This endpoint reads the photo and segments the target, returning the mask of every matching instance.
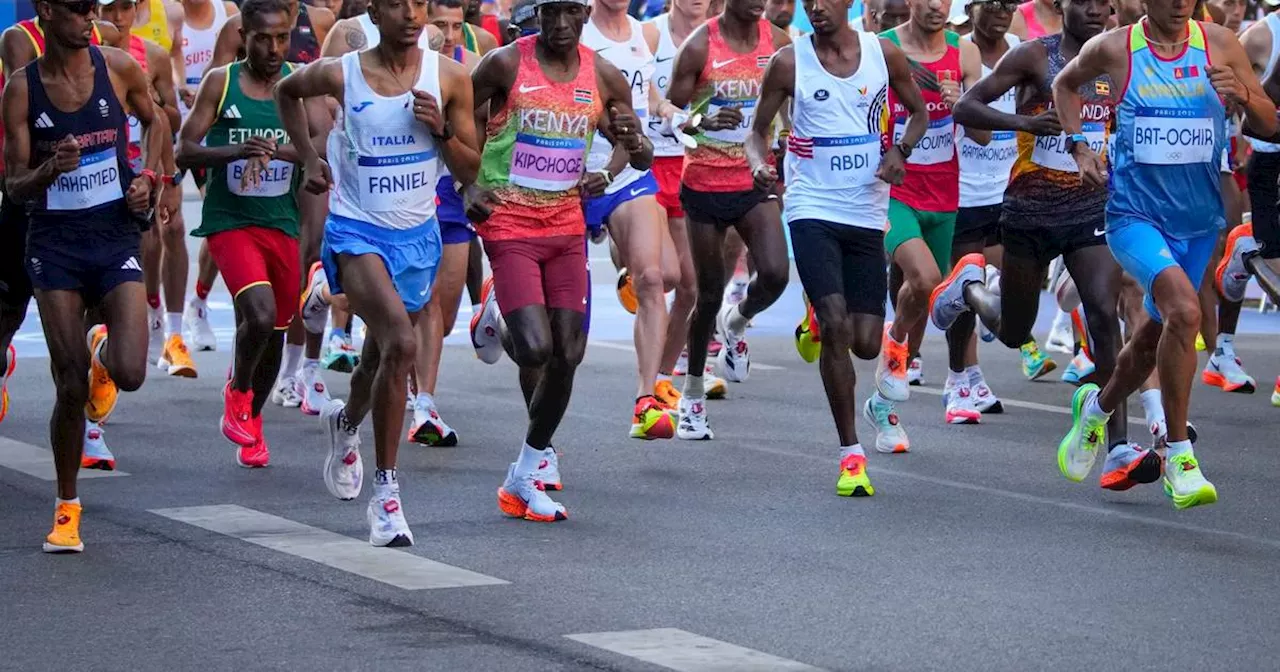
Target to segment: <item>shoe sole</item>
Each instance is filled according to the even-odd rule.
[[[1190,494],[1179,496],[1174,494],[1168,480],[1164,479],[1163,485],[1165,493],[1173,502],[1176,509],[1181,510],[1197,506],[1213,504],[1219,500],[1215,485],[1209,484]]]
[[[1100,484],[1102,488],[1114,491],[1124,491],[1140,484],[1152,483],[1160,479],[1164,462],[1154,450],[1147,450],[1142,457],[1120,468],[1103,474]]]
[[[416,432],[412,432],[409,437],[410,441],[421,445],[433,447],[455,447],[457,444],[457,436],[456,432],[451,432],[446,435],[441,435],[435,432],[427,431],[423,429],[429,429],[429,424],[425,423]]]
[[[1003,414],[1004,409],[1001,401],[997,400],[991,405],[985,408],[979,408],[977,409],[980,414]]]
[[[386,543],[378,543],[371,535],[370,540],[370,544],[375,547],[386,548],[401,548],[414,546],[412,538],[406,535],[401,534],[396,536]]]
[[[944,330],[952,326],[943,327],[937,324],[934,318],[934,308],[938,299],[945,290],[949,289],[958,278],[961,272],[968,266],[974,266],[982,272],[984,260],[980,262],[974,262],[973,257],[983,258],[980,253],[971,253],[958,260],[949,273],[938,286],[934,288],[929,297],[928,310],[929,317],[934,326]]]
[[[1219,388],[1225,392],[1231,393],[1252,394],[1256,391],[1255,383],[1248,381],[1237,384],[1230,383],[1221,373],[1213,372],[1207,370],[1202,372],[1201,378],[1203,383],[1210,386]]]
[[[93,469],[105,471],[114,471],[115,467],[115,459],[90,458],[81,462],[81,469]]]
[[[55,554],[78,553],[83,552],[84,548],[84,544],[82,543],[72,546],[66,546],[51,544],[48,542],[44,542],[42,548],[45,553]]]
[[[547,523],[567,520],[567,513],[558,512],[552,516],[546,516],[535,514],[529,511],[527,503],[515,495],[508,493],[503,486],[497,489],[498,504],[500,509],[507,517],[520,518],[534,522],[540,522]]]
[[[1223,286],[1224,275],[1234,254],[1234,249],[1239,239],[1244,236],[1253,237],[1252,223],[1237,225],[1228,235],[1224,247],[1224,252],[1215,271],[1214,279],[1216,288],[1220,296],[1229,301],[1239,301],[1226,296]]]
[[[1067,460],[1070,451],[1068,445],[1073,442],[1074,435],[1081,431],[1080,424],[1083,413],[1084,400],[1090,390],[1087,386],[1081,386],[1074,392],[1072,400],[1072,427],[1066,436],[1060,442],[1057,453],[1057,460],[1060,472],[1067,480],[1077,483],[1083,481],[1087,473],[1077,478],[1072,477],[1069,472]],[[1089,471],[1093,469],[1091,463]]]
[[[198,372],[194,367],[188,366],[178,366],[166,364],[160,367],[165,368],[168,376],[194,379],[198,377]]]
[[[946,417],[946,423],[952,425],[973,425],[980,424],[980,416],[960,415]]]
[[[1054,360],[1047,358],[1046,359],[1038,371],[1027,377],[1029,381],[1034,381],[1038,380],[1052,371],[1056,370],[1057,366]]]
[[[860,484],[855,486],[849,491],[845,491],[837,487],[837,495],[844,497],[869,497],[874,495],[874,488]]]

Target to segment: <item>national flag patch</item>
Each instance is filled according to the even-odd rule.
[[[798,158],[810,159],[814,158],[813,148],[814,144],[812,138],[803,138],[793,135],[789,135],[787,141],[787,150]]]
[[[575,103],[586,104],[591,104],[594,100],[594,94],[592,90],[588,89],[575,88],[573,91],[573,99]]]
[[[1095,95],[1108,96],[1111,92],[1109,82],[1097,81],[1095,84]]]
[[[766,68],[770,60],[771,56],[757,56],[757,66],[762,69]]]
[[[1198,65],[1190,65],[1192,66],[1178,67],[1173,68],[1175,79],[1194,78],[1199,76],[1199,69]]]

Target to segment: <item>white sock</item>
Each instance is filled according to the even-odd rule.
[[[963,385],[968,385],[970,377],[966,372],[956,372],[948,370],[948,375],[946,385],[948,388],[952,388]]]
[[[1165,421],[1165,416],[1162,404],[1162,394],[1160,389],[1153,389],[1140,392],[1140,398],[1144,411],[1144,415],[1148,425]]]
[[[860,443],[856,443],[851,446],[841,446],[841,458],[842,460],[850,455],[857,455],[865,457],[864,451]]]
[[[691,399],[700,399],[706,396],[704,384],[704,377],[701,375],[687,375],[685,378],[682,396]]]
[[[479,313],[483,304],[476,303],[478,304],[472,304],[471,310],[473,315]]]
[[[729,310],[726,320],[727,328],[736,336],[740,336],[745,332],[749,319],[742,314],[740,310],[740,305],[735,305]]]
[[[165,312],[165,317],[167,330],[167,334],[171,336],[175,334],[181,334],[182,330],[182,313]]]
[[[76,498],[68,500],[63,499],[59,498],[56,499],[56,504],[67,504],[80,505],[81,501],[77,496]]]
[[[1216,348],[1222,350],[1224,354],[1229,354],[1234,356],[1234,347],[1233,349],[1234,334],[1220,333],[1216,339]]]
[[[428,408],[434,408],[434,400],[430,394],[423,392],[419,392],[416,396],[415,405],[422,406]]]
[[[1170,459],[1178,455],[1192,453],[1192,444],[1190,440],[1182,440],[1184,441],[1168,442],[1168,447],[1166,459]]]
[[[530,475],[537,469],[540,464],[547,456],[549,449],[538,450],[526,443],[522,447],[516,463],[514,474],[517,478]]]
[[[1086,403],[1084,410],[1085,416],[1091,416],[1097,418],[1110,419],[1112,413],[1103,411],[1100,407],[1098,399],[1099,394],[1095,393]]]
[[[318,369],[320,359],[304,358],[302,362],[302,370],[307,375],[313,375]]]
[[[655,383],[664,381],[669,383],[673,380],[671,375],[659,373],[657,376]]]
[[[872,405],[878,407],[887,405],[893,407],[895,403],[882,396],[877,389],[872,396]]]
[[[398,493],[398,479],[395,467],[386,470],[380,469],[375,470],[374,490],[375,498],[380,499],[384,499],[393,494]]]
[[[294,377],[296,371],[304,353],[304,345],[287,344],[285,347],[284,359],[280,370],[282,377]]]

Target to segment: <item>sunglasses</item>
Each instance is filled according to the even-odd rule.
[[[96,0],[49,0],[50,4],[60,6],[73,14],[84,16],[90,15],[98,4]]]
[[[1006,0],[976,0],[972,5],[980,5],[995,10],[1009,12],[1016,11],[1019,5],[1016,1]]]

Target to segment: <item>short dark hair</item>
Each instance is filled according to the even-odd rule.
[[[289,13],[289,7],[286,0],[244,0],[240,7],[240,12],[242,16],[242,24],[247,30],[257,25],[258,19],[262,16],[275,13]]]
[[[433,13],[437,7],[441,7],[453,9],[463,9],[465,14],[465,4],[464,0],[428,0],[428,12]]]

